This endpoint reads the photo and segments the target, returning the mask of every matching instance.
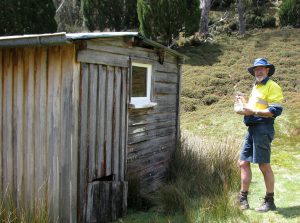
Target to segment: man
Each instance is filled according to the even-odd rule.
[[[273,64],[269,64],[265,58],[259,58],[254,61],[253,67],[248,68],[248,72],[255,77],[256,81],[247,104],[243,110],[238,112],[238,114],[244,115],[244,122],[248,129],[244,144],[240,154],[240,159],[239,163],[241,171],[241,190],[239,196],[240,207],[244,210],[249,208],[248,200],[247,197],[252,175],[250,163],[258,163],[260,169],[263,175],[266,189],[266,195],[263,204],[255,210],[262,212],[265,212],[271,210],[277,210],[274,201],[274,175],[270,163],[271,145],[274,135],[274,119],[282,113],[282,104],[283,98],[282,91],[279,85],[269,78],[275,73],[275,68]],[[242,101],[246,100],[241,96],[237,96],[236,100]]]

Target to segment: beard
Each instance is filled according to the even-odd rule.
[[[259,77],[255,77],[257,82],[259,82],[263,81],[265,77],[263,76]]]

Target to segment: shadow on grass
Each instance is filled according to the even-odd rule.
[[[215,43],[206,42],[201,44],[197,46],[182,47],[178,49],[178,51],[188,57],[188,59],[186,59],[185,64],[188,64],[194,66],[211,66],[216,63],[220,62],[219,57],[219,56],[223,55],[222,45]]]
[[[285,217],[286,218],[293,218],[300,217],[300,206],[293,206],[293,207],[277,208],[277,213]]]

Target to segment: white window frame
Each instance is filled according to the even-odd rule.
[[[152,74],[152,64],[140,63],[136,62],[132,62],[132,67],[140,67],[147,68],[147,73],[146,82],[147,80],[146,86],[147,88],[146,97],[131,97],[130,104],[132,108],[143,108],[152,107],[156,105],[156,103],[152,103],[151,100]]]

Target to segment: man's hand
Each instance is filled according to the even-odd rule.
[[[255,114],[255,111],[249,108],[244,108],[243,111],[240,111],[236,113],[242,115],[246,116],[250,116]]]

